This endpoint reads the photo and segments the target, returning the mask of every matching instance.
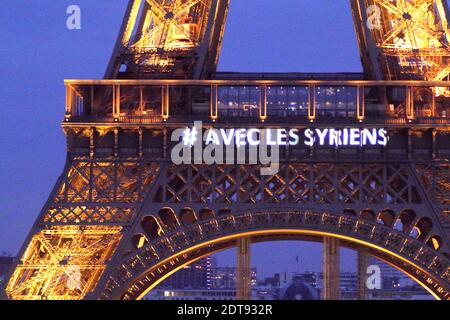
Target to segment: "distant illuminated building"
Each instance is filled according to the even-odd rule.
[[[215,257],[207,257],[189,265],[180,270],[171,276],[147,295],[145,299],[150,300],[234,300],[236,297],[236,267],[217,267],[217,263]],[[252,292],[252,299],[259,300],[263,300],[268,297],[270,301],[274,298],[271,291],[264,290],[264,288],[256,288],[257,282],[257,268],[251,268],[251,282],[254,289]]]
[[[236,290],[213,290],[191,289],[179,289],[177,290],[156,288],[149,293],[145,298],[145,300],[186,300],[190,301],[195,300],[234,300],[236,296]]]
[[[316,276],[312,273],[307,273],[305,274],[295,274],[292,278],[291,282],[284,285],[284,287],[280,288],[279,300],[320,300],[320,294],[317,288],[312,285],[315,284]]]
[[[347,300],[352,300],[357,298],[358,294],[358,276],[356,272],[340,272],[339,281],[340,299]],[[317,274],[317,287],[321,292],[323,289],[323,278],[324,276],[322,271]]]
[[[208,257],[191,264],[185,267],[169,277],[156,288],[159,289],[172,289],[176,290],[183,289],[204,289],[208,290],[211,289],[211,272],[212,258]]]

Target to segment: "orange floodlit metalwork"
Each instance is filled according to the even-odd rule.
[[[218,50],[222,41],[223,31],[229,0],[132,0],[129,5],[124,23],[107,74],[108,78],[117,77],[120,73],[125,77],[141,77],[145,74],[149,78],[172,77],[187,78],[192,77],[197,78],[204,76],[204,72],[214,71],[218,58]]]
[[[275,239],[283,239],[283,235],[288,238],[297,235],[301,239],[304,235],[316,237],[326,237],[335,240],[342,240],[359,244],[365,247],[374,249],[392,256],[392,252],[387,251],[383,247],[379,247],[373,244],[344,236],[336,236],[335,234],[323,232],[317,232],[309,230],[278,229],[274,230],[252,231],[216,239],[213,241],[204,243],[198,246],[205,249],[200,256],[194,255],[190,256],[189,251],[195,251],[198,247],[192,247],[188,250],[179,253],[179,256],[183,256],[186,260],[186,262],[178,264],[176,268],[171,270],[164,266],[172,263],[179,259],[176,257],[171,257],[154,267],[166,271],[154,282],[149,284],[142,291],[138,291],[138,286],[130,287],[130,290],[124,294],[123,300],[135,299],[140,300],[154,288],[176,272],[195,261],[224,249],[232,246],[228,244],[233,242],[226,242],[231,239],[237,241],[243,238],[249,237],[253,237],[257,239],[258,236],[265,237],[269,239],[271,235],[275,235]],[[421,279],[423,270],[416,273],[409,273],[407,274],[432,295],[435,299],[439,300],[443,298],[434,292],[430,290],[428,284],[433,283],[432,279]],[[399,256],[395,257],[400,261],[404,259]],[[395,267],[390,262],[384,261]],[[141,281],[141,285],[147,281]],[[147,275],[146,280],[151,277]],[[213,244],[219,244],[217,247]],[[132,295],[137,295],[132,297]]]
[[[418,79],[432,81],[448,80],[450,72],[450,32],[448,26],[448,8],[445,0],[351,0],[362,57],[366,73],[372,78],[379,79],[394,80],[409,79],[413,80]],[[438,93],[445,93],[441,89]]]

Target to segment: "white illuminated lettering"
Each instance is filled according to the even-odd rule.
[[[358,129],[352,128],[354,129],[350,129],[350,145],[355,146],[359,146],[361,144],[360,139],[360,133],[359,129]]]
[[[277,136],[277,141],[278,145],[282,146],[286,146],[287,144],[287,130],[283,129],[278,129]]]
[[[312,146],[317,143],[322,146],[326,145],[331,147],[333,146],[337,147],[342,146],[358,146],[362,147],[368,145],[377,145],[386,146],[389,140],[387,129],[369,129],[347,128],[339,129],[327,128],[325,129],[306,129],[304,133],[304,144],[307,146]]]
[[[259,130],[257,129],[249,129],[247,133],[247,137],[248,143],[252,146],[257,146],[261,143],[260,142],[257,138],[259,134]],[[256,137],[255,139],[253,138]]]
[[[384,129],[379,129],[378,134],[381,139],[379,141],[378,139],[378,144],[384,146],[386,146],[388,142],[389,139],[387,131]]]
[[[237,131],[236,129],[235,141],[236,139],[236,144],[238,147],[245,146],[246,144],[246,129],[238,129]]]
[[[223,140],[226,146],[227,145],[231,145],[233,138],[235,134],[235,129],[232,129],[227,131],[223,129],[220,129]]]
[[[342,130],[343,134],[343,143],[342,143],[344,146],[349,144],[349,136],[348,129],[344,129]]]
[[[314,144],[314,132],[310,129],[306,129],[305,132],[305,136],[306,140],[305,141],[305,145],[312,147]]]
[[[368,140],[371,145],[376,145],[377,143],[377,130],[375,129],[370,130],[368,129],[364,129],[363,134],[363,143],[364,145],[368,144],[367,142]]]
[[[330,131],[329,138],[329,142],[330,146],[340,146],[342,143],[340,138],[340,134],[341,134],[339,130],[331,129]]]
[[[207,136],[205,142],[206,145],[214,144],[215,145],[220,145],[220,141],[219,136],[216,130],[214,129],[210,129],[209,131],[208,129]]]
[[[323,131],[319,129],[316,130],[316,131],[319,138],[319,142],[321,146],[325,145],[325,140],[327,135],[329,131],[329,129],[324,129]]]
[[[273,138],[272,135],[272,131],[274,130],[268,129],[267,132],[267,145],[269,146],[273,146],[277,145],[277,141],[272,139]]]
[[[233,129],[217,129],[211,128],[206,130],[203,138],[206,146],[213,144],[217,146],[223,145],[232,147],[259,146],[263,144],[269,146],[277,146],[298,145],[300,141],[299,129],[261,129],[253,128],[249,129],[245,128]],[[370,129],[348,128],[337,129],[335,128],[322,128],[320,129],[305,129],[303,136],[305,146],[313,147],[316,144],[323,146],[335,147],[346,146],[357,146],[361,147],[370,145],[375,146],[386,146],[389,141],[389,136],[386,129]],[[202,144],[199,138],[202,129],[194,126],[193,128],[184,128],[182,136],[184,146],[192,148],[197,145],[201,147]]]

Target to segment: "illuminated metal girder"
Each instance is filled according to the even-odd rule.
[[[324,237],[323,240],[323,290],[322,295],[324,300],[339,300],[340,298],[339,282],[340,278],[340,246],[339,239],[328,237]]]
[[[357,253],[357,270],[358,282],[357,280],[358,288],[358,299],[361,300],[368,300],[369,296],[368,297],[367,276],[367,272],[369,264],[369,257],[365,251],[360,249]]]
[[[228,8],[229,0],[130,0],[116,46],[105,77],[110,78],[191,78],[198,79],[204,77],[215,70],[218,60]]]
[[[446,1],[440,0],[351,0],[352,10],[364,68],[367,76],[376,80],[407,80],[411,79],[436,81],[449,79],[450,70],[450,31],[448,27],[448,9]]]
[[[8,284],[6,291],[9,297],[16,300],[76,300],[84,298],[95,286],[98,280],[106,268],[106,264],[114,252],[118,243],[122,237],[121,227],[96,226],[88,227],[66,226],[56,226],[41,231],[34,235],[23,255]]]

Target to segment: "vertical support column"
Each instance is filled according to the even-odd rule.
[[[114,157],[118,157],[119,153],[119,130],[120,129],[116,128],[114,130]]]
[[[365,116],[365,87],[363,86],[357,86],[357,105],[356,103],[357,109],[357,118],[359,122],[362,122],[364,120]]]
[[[308,90],[308,120],[309,118],[310,122],[314,122],[314,121],[316,117],[316,86],[314,85],[309,85]]]
[[[437,154],[436,139],[437,131],[434,127],[432,130],[432,158],[436,160]]]
[[[68,84],[66,84],[66,107],[65,118],[67,122],[74,114],[75,110],[74,106],[75,100],[74,91],[72,87]]]
[[[89,150],[90,158],[94,158],[95,154],[95,135],[96,129],[93,127],[92,126],[89,130],[90,143]]]
[[[210,113],[212,121],[216,121],[218,118],[218,85],[211,85],[211,90],[210,109]]]
[[[72,112],[71,99],[71,90],[70,85],[67,85],[66,83],[66,116],[70,116]]]
[[[123,60],[120,56],[128,45],[132,36],[133,30],[134,30],[141,5],[142,0],[130,0],[127,7],[123,21],[121,27],[118,38],[115,45],[112,57],[108,65],[107,70],[105,74],[105,79],[112,79],[116,78]]]
[[[261,86],[260,87],[260,118],[262,122],[266,121],[267,117],[267,85],[263,85]]]
[[[166,127],[164,127],[163,130],[163,158],[166,159],[168,158],[168,131]]]
[[[407,119],[410,123],[414,118],[414,88],[410,86],[409,85],[406,89],[406,113]]]
[[[432,113],[431,115],[433,118],[438,116],[437,112],[436,111],[436,94],[433,90],[431,91],[432,95]]]
[[[90,111],[92,115],[95,115],[95,89],[94,85],[91,85],[90,88]]]
[[[141,128],[140,127],[138,131],[139,137],[139,149],[138,154],[139,152],[139,157],[142,158],[143,156],[143,129]]]
[[[340,250],[339,239],[335,238],[328,237],[324,237],[323,240],[323,297],[324,300],[339,300],[340,296],[339,284],[340,276]]]
[[[236,284],[236,300],[250,300],[251,296],[251,274],[250,259],[251,251],[250,253],[251,237],[242,237],[237,240],[237,261]]]
[[[123,46],[127,46],[129,42],[132,35],[133,30],[136,24],[137,17],[141,6],[141,1],[143,0],[134,0],[129,3],[129,7],[127,9],[128,16],[128,20],[122,29],[123,29],[122,37],[121,41]]]
[[[169,105],[170,101],[169,94],[169,90],[170,90],[168,85],[164,85],[162,88],[162,116],[164,121],[167,121],[169,117]]]
[[[413,153],[412,136],[412,129],[410,128],[408,129],[407,130],[408,137],[407,140],[407,145],[408,159],[412,159],[413,157]]]
[[[121,108],[121,98],[120,85],[113,85],[113,113],[114,121],[117,122],[118,122],[120,118]]]
[[[144,88],[142,85],[139,89],[140,94],[139,107],[140,115],[144,115],[145,114],[145,110],[144,95]]]
[[[357,259],[358,281],[358,300],[368,300],[367,276],[368,261],[368,257],[366,253],[362,250],[358,251]]]

